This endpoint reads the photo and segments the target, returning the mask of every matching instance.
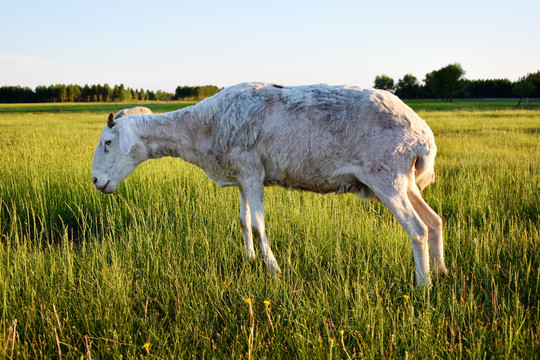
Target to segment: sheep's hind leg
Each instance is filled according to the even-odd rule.
[[[242,227],[245,244],[245,251],[244,260],[247,262],[255,262],[255,256],[252,233],[250,207],[243,189],[239,186],[240,200],[240,222]]]
[[[415,183],[410,183],[409,189],[407,193],[409,199],[412,205],[422,220],[426,225],[428,229],[428,235],[431,258],[431,265],[440,273],[445,274],[449,273],[445,265],[443,246],[443,239],[442,220],[429,206],[422,197],[418,188]]]
[[[269,271],[272,276],[280,275],[281,271],[270,247],[265,232],[264,209],[264,187],[261,181],[251,179],[243,182],[242,187],[249,207],[251,220],[251,227],[253,235],[257,238],[261,250]]]
[[[416,272],[415,280],[418,287],[429,287],[431,282],[430,278],[429,269],[428,230],[420,217],[415,210],[407,195],[407,183],[406,179],[394,178],[389,177],[385,182],[380,178],[372,178],[370,182],[370,187],[376,196],[392,213],[404,229],[410,238],[413,252]]]

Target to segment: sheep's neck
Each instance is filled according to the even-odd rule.
[[[150,116],[145,117],[143,122],[139,128],[141,129],[139,135],[146,147],[149,159],[154,159],[166,156],[177,157],[201,167],[206,161],[205,151],[205,146],[209,145],[205,138],[204,126],[198,123],[188,110],[182,109],[177,111],[173,112]]]

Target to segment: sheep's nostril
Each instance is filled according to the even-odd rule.
[[[98,180],[96,177],[93,177],[93,184],[96,184]]]

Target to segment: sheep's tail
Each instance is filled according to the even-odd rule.
[[[435,154],[430,152],[427,156],[420,156],[414,159],[411,167],[409,175],[411,182],[416,182],[422,190],[430,184],[434,182],[435,180],[434,166]]]

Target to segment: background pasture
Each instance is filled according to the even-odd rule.
[[[411,103],[433,129],[439,150],[436,165],[437,181],[423,192],[426,201],[443,217],[448,276],[435,279],[432,291],[416,291],[413,286],[414,270],[411,247],[405,233],[388,211],[375,202],[361,202],[351,195],[321,195],[270,188],[266,192],[268,236],[283,273],[279,281],[269,279],[257,248],[258,261],[250,266],[243,263],[243,239],[238,219],[239,203],[235,188],[219,189],[199,169],[175,158],[143,163],[111,197],[95,191],[90,177],[92,154],[107,114],[127,105],[0,105],[0,355],[4,358],[169,358],[175,356],[186,358],[290,358],[536,358],[540,350],[540,140],[540,110],[508,110],[504,104],[487,108],[458,106],[442,111],[433,104]],[[158,112],[179,108],[179,103],[145,105]]]

